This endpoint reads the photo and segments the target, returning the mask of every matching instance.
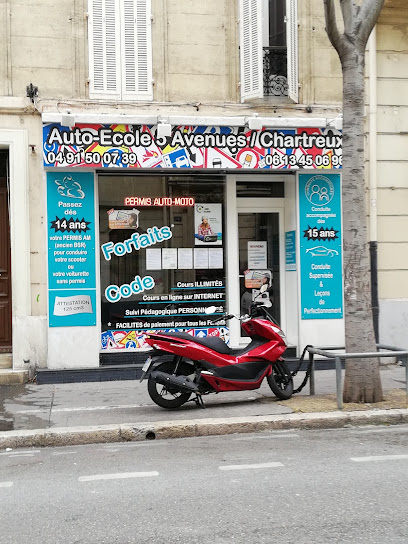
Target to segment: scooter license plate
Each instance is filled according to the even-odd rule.
[[[149,356],[146,361],[142,368],[142,372],[147,372],[149,369],[152,362],[152,358],[153,357]]]

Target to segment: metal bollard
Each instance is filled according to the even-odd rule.
[[[315,369],[314,358],[314,354],[309,352],[309,364],[311,364],[311,369],[309,379],[309,384],[310,396],[315,395]]]
[[[403,356],[405,357],[401,357],[401,361],[402,363],[405,367],[405,371],[406,387],[406,393],[408,396],[408,360],[407,356]]]
[[[342,379],[342,375],[341,358],[339,357],[335,357],[336,379],[337,404],[340,411],[343,407],[343,402]]]

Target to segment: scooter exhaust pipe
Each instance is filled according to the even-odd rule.
[[[163,385],[169,388],[173,386],[176,389],[181,392],[187,393],[198,392],[199,390],[197,386],[189,377],[185,376],[176,376],[166,373],[159,371],[153,371],[150,376],[156,383]]]

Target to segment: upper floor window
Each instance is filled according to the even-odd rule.
[[[288,96],[297,103],[298,99],[297,36],[297,0],[239,0],[240,12],[240,45],[241,77],[241,101],[268,96],[283,97]]]
[[[116,100],[153,100],[152,71],[151,18],[151,0],[88,0],[89,11],[88,26],[89,54],[90,88],[90,98],[102,98]]]

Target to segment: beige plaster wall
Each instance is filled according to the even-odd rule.
[[[10,72],[11,68],[10,59],[10,19],[9,2],[1,2],[0,5],[0,95],[6,96],[11,94],[10,83]]]
[[[3,27],[3,33],[0,39],[0,95],[25,96],[26,86],[31,82],[39,87],[40,96],[56,98],[85,97],[87,92],[86,77],[86,0],[75,0],[68,2],[56,2],[49,0],[5,0],[0,5],[0,20]]]
[[[235,55],[233,53],[236,48],[236,3],[229,0],[208,0],[204,2],[194,2],[186,0],[162,0],[153,4],[153,41],[154,45],[153,60],[155,87],[155,100],[173,102],[234,101],[237,97],[237,89],[232,82],[236,77]]]
[[[305,0],[298,3],[299,16],[299,71],[302,102],[309,104],[318,104],[341,103],[342,99],[342,78],[340,62],[337,53],[332,46],[326,34],[324,13],[322,0]],[[338,25],[341,29],[341,17],[338,17]]]
[[[237,0],[207,0],[203,2],[188,0],[154,0],[152,26],[154,102],[195,103],[239,103],[239,34]],[[43,99],[88,99],[88,85],[87,0],[72,0],[68,2],[56,2],[52,0],[3,0],[0,4],[0,96],[25,96],[25,89],[30,82],[39,87],[39,96]],[[341,75],[339,61],[325,34],[322,0],[302,0],[299,4],[299,56],[300,102],[306,104],[332,104],[341,102]],[[272,103],[271,99],[265,99],[265,106]]]
[[[47,300],[46,237],[45,232],[46,224],[46,212],[45,205],[46,201],[45,186],[45,180],[42,167],[42,125],[40,115],[35,113],[28,114],[22,112],[18,114],[12,114],[0,115],[0,129],[20,130],[27,130],[28,136],[29,148],[17,151],[28,156],[29,216],[30,248],[31,308],[32,316],[38,316],[47,314]],[[15,221],[18,229],[19,222],[23,225],[27,218],[10,218]],[[27,109],[30,109],[28,98]]]
[[[378,82],[377,86],[378,102],[377,128],[378,132],[377,143],[377,170],[378,186],[377,199],[379,252],[378,256],[379,278],[379,295],[381,299],[408,299],[408,80],[408,4],[393,0],[388,0],[383,8],[377,28],[377,68]]]

